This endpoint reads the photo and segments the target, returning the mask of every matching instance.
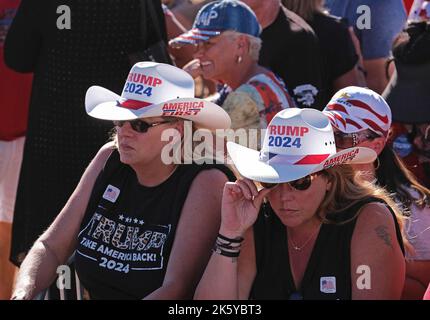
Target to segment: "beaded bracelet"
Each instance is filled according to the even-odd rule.
[[[233,258],[237,258],[239,256],[240,252],[241,242],[245,239],[241,237],[240,237],[232,239],[224,236],[220,234],[218,234],[213,250],[213,252],[214,252],[221,255]]]
[[[240,250],[236,251],[228,251],[221,249],[223,248],[218,247],[215,245],[212,251],[220,255],[233,258],[237,258],[239,256],[240,252]]]
[[[242,237],[238,237],[233,239],[231,238],[226,237],[219,233],[218,235],[218,239],[219,238],[226,241],[233,243],[240,243],[245,239]]]

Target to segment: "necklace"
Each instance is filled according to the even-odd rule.
[[[296,245],[293,241],[292,242],[291,236],[287,238],[290,238],[288,239],[292,246],[294,250],[299,251],[301,251],[310,241],[317,233],[319,230],[321,226],[321,223],[310,236],[301,246]]]

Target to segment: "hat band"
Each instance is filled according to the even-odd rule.
[[[181,41],[189,43],[192,43],[198,41],[206,41],[210,39],[212,37],[220,35],[222,31],[220,30],[207,30],[195,28],[190,30],[190,31],[179,36],[175,39],[172,41]]]
[[[260,161],[272,164],[279,164],[302,165],[317,165],[321,163],[328,158],[331,154],[317,154],[302,156],[304,155],[296,155],[298,156],[290,155],[286,155],[278,154],[267,152],[266,153],[260,152]]]
[[[133,100],[129,99],[130,100],[125,100],[121,102],[122,101],[117,101],[117,106],[118,106],[129,109],[135,110],[152,105],[152,103],[137,100]]]

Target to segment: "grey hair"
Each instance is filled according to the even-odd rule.
[[[230,39],[236,39],[237,37],[242,35],[246,37],[249,41],[249,49],[248,54],[254,61],[258,61],[261,48],[262,44],[262,40],[260,38],[252,36],[251,35],[238,32],[231,30],[229,30],[224,33],[232,38]]]

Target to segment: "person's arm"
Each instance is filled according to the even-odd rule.
[[[408,260],[406,263],[406,276],[405,285],[402,296],[402,300],[412,300],[421,299],[423,296],[428,284],[430,283],[430,260]]]
[[[363,56],[364,68],[367,74],[366,79],[368,87],[381,95],[390,79],[387,79],[385,69],[387,60],[390,56],[391,47],[394,39],[401,31],[405,23],[407,17],[401,0],[380,0],[378,1],[367,1],[367,5],[370,7],[371,13],[370,28],[355,29],[359,34]]]
[[[178,47],[172,46],[168,46],[169,53],[174,57],[175,65],[180,68],[181,68],[193,59],[193,54],[195,50],[194,45],[185,45]],[[183,33],[187,32],[187,30],[180,22],[176,17],[174,13],[168,9],[165,9],[165,17],[167,32],[167,36],[168,40],[171,40]]]
[[[357,221],[351,243],[351,268],[352,300],[400,299],[405,279],[405,260],[396,236],[395,223],[391,213],[385,205],[378,203],[370,203],[363,207]]]
[[[194,299],[247,299],[249,295],[254,278],[256,274],[255,257],[253,235],[251,227],[255,222],[264,197],[270,190],[264,189],[259,192],[251,180],[246,179],[242,179],[233,183],[227,182],[224,188],[222,203],[222,220],[219,233],[227,238],[234,239],[240,237],[244,237],[240,254],[237,259],[218,254],[219,253],[213,253],[195,293]]]
[[[388,58],[379,58],[377,59],[366,59],[363,61],[364,67],[365,72],[366,70],[366,78],[367,86],[374,91],[381,95],[387,85],[389,80],[386,76],[386,65]]]
[[[335,92],[349,86],[363,86],[363,84],[360,80],[359,72],[356,66],[355,65],[352,69],[336,78],[333,82],[333,88]]]
[[[45,1],[29,0],[22,0],[6,37],[4,47],[4,59],[7,66],[12,69],[18,72],[30,72],[34,71],[40,54],[42,43],[42,34],[41,25],[45,22],[47,14],[47,5],[45,5]]]
[[[363,76],[359,71],[358,67],[361,62],[359,41],[354,34],[352,28],[348,27],[346,23],[339,19],[339,24],[333,25],[337,27],[337,34],[335,38],[339,45],[332,48],[330,48],[331,54],[330,61],[333,66],[333,70],[331,70],[334,78],[332,85],[335,92],[349,86],[366,86]]]
[[[359,86],[363,87],[367,87],[366,79],[366,75],[367,73],[364,67],[363,57],[361,48],[360,43],[352,27],[348,27],[348,29],[353,45],[354,43],[355,50],[358,56],[358,60],[356,65],[355,67],[357,71],[357,75],[359,83]]]
[[[203,272],[209,258],[220,222],[221,203],[222,189],[227,180],[225,174],[216,169],[201,171],[194,180],[191,186],[182,210],[167,268],[165,277],[161,287],[144,298],[147,299],[191,299],[195,288]]]
[[[48,287],[55,278],[57,266],[66,263],[68,259],[75,249],[77,236],[95,181],[102,169],[106,161],[112,152],[112,143],[109,143],[101,148],[84,173],[78,185],[63,209],[50,226],[39,238],[35,243],[22,263],[17,279],[12,299],[31,299],[42,290]]]
[[[199,59],[194,59],[190,61],[183,66],[182,69],[188,73],[195,79],[200,76],[203,76],[203,71]]]

